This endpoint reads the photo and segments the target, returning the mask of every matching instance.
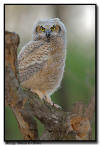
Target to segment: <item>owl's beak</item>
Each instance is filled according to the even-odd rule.
[[[46,33],[46,37],[49,38],[50,38],[51,30],[48,30],[47,28]]]

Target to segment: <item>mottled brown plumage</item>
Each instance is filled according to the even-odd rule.
[[[43,99],[43,98],[47,101],[52,105],[53,104],[50,98],[50,96],[60,85],[63,75],[65,63],[66,53],[66,30],[64,24],[57,18],[53,18],[55,19],[42,20],[37,23],[34,27],[33,36],[33,40],[31,41],[23,47],[18,56],[18,60],[19,76],[21,84],[24,88],[27,88],[34,92],[38,94],[41,99]]]

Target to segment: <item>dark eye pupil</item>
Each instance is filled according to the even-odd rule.
[[[44,31],[45,31],[45,28],[41,26],[41,30]]]
[[[52,31],[55,30],[55,26],[54,24],[51,28]]]

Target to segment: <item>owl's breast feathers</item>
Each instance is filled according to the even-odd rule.
[[[44,41],[31,41],[24,47],[23,47],[18,56],[18,60],[19,78],[21,83],[25,85],[23,86],[27,88],[37,87],[50,89],[50,86],[52,90],[54,88],[52,87],[59,85],[56,83],[60,83],[61,80],[63,75],[64,70],[65,56],[65,52],[64,45],[63,41],[59,40],[58,43],[55,41],[50,42],[52,43],[48,43]]]

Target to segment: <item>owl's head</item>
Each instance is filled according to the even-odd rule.
[[[54,39],[56,37],[63,37],[61,38],[65,39],[66,31],[66,29],[64,25],[61,21],[61,20],[57,18],[52,18],[54,19],[41,20],[36,23],[38,24],[35,24],[33,31],[33,40],[38,40],[42,39],[43,40],[47,40]]]

